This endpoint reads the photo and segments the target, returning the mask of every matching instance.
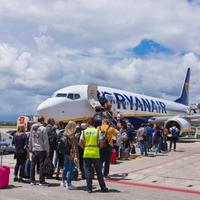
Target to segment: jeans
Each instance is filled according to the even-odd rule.
[[[64,157],[64,164],[62,174],[62,180],[63,182],[67,181],[67,185],[70,186],[71,184],[71,183],[73,176],[73,171],[75,167],[75,165],[74,161],[70,159],[66,154]]]
[[[104,166],[103,173],[104,177],[106,177],[109,173],[110,166],[110,162],[112,154],[112,146],[108,145],[110,146],[104,147],[100,150],[101,160],[102,167],[104,162]]]
[[[155,141],[157,142],[154,142],[155,149],[155,153],[158,154],[160,152],[160,148],[161,142],[159,141]]]
[[[85,170],[85,174],[86,178],[87,186],[88,189],[92,189],[92,185],[93,171],[92,166],[94,166],[97,176],[99,184],[101,188],[102,189],[106,187],[105,184],[103,177],[101,164],[101,160],[97,158],[84,158]]]
[[[14,171],[14,176],[17,177],[18,176],[18,172],[20,169],[19,177],[21,177],[22,179],[23,175],[23,167],[24,163],[26,160],[26,153],[17,153],[15,154],[16,158],[16,163]]]
[[[35,167],[38,162],[39,162],[39,179],[40,183],[44,182],[45,180],[44,174],[43,173],[44,161],[46,157],[46,151],[33,151],[32,154],[31,170],[31,175],[30,179],[32,183],[33,182],[35,181]]]
[[[147,154],[147,142],[145,140],[141,140],[140,142],[139,140],[139,144],[141,155],[145,154],[146,156]]]

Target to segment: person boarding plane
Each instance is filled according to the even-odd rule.
[[[38,113],[46,118],[53,118],[57,121],[64,121],[66,124],[69,120],[80,121],[85,120],[92,117],[95,113],[95,108],[101,106],[99,100],[99,96],[102,96],[107,99],[112,103],[111,111],[114,113],[120,112],[124,116],[136,127],[139,127],[141,123],[151,122],[154,123],[163,123],[166,128],[170,128],[174,123],[180,131],[180,133],[187,132],[191,132],[190,120],[194,118],[199,118],[200,116],[190,114],[189,97],[189,88],[190,72],[190,68],[188,68],[184,84],[181,95],[177,100],[171,101],[130,92],[113,88],[94,85],[76,85],[63,88],[58,90],[49,98],[40,104],[37,109]]]

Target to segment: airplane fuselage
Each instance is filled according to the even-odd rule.
[[[104,97],[112,102],[112,110],[115,114],[118,110],[123,116],[130,118],[135,117],[143,118],[147,119],[153,116],[171,116],[187,114],[188,112],[188,106],[175,102],[153,97],[133,93],[122,90],[106,87],[98,86],[98,90]],[[86,119],[93,116],[95,112],[90,105],[88,101],[87,90],[89,85],[77,85],[63,88],[55,92],[53,96],[45,101],[39,105],[38,110],[39,114],[44,116],[47,118],[52,117],[59,121],[66,121],[73,120],[78,121]]]

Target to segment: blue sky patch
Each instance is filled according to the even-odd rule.
[[[165,54],[169,54],[173,53],[173,50],[164,46],[163,45],[156,42],[152,40],[145,39],[141,41],[139,45],[134,48],[130,49],[130,51],[134,53],[137,56],[145,56],[149,54],[156,54],[160,53]]]

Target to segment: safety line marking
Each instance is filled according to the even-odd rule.
[[[169,187],[163,186],[159,186],[155,185],[145,184],[133,182],[118,181],[116,180],[108,180],[107,178],[106,182],[111,183],[113,183],[125,185],[129,185],[133,186],[142,187],[154,189],[160,190],[171,191],[183,193],[187,193],[191,194],[200,195],[200,191],[193,190],[183,189]]]

